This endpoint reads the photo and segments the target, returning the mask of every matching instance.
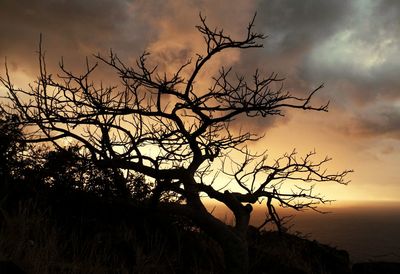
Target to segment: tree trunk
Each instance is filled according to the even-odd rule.
[[[234,274],[247,274],[249,270],[249,261],[247,237],[247,229],[238,229],[235,227],[230,226],[224,223],[205,210],[205,207],[195,208],[185,205],[165,203],[161,205],[163,209],[180,215],[189,217],[204,231],[219,244],[223,252],[225,268],[225,273]]]
[[[224,257],[225,268],[225,272],[231,274],[247,274],[249,269],[249,263],[248,246],[246,230],[239,230],[235,227],[230,226],[224,223],[209,213],[201,214],[200,222],[198,223],[203,230],[211,237],[218,242],[222,249]]]

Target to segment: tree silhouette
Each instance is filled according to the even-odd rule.
[[[7,115],[0,106],[0,192],[5,194],[5,190],[9,187],[10,181],[14,177],[16,177],[16,174],[24,165],[23,161],[20,159],[20,155],[26,150],[26,144],[17,140],[23,140],[23,135],[20,127],[18,117],[14,115]]]
[[[236,130],[236,122],[260,117],[283,116],[286,109],[327,111],[328,105],[314,106],[312,99],[322,86],[317,88],[304,97],[295,96],[274,84],[283,82],[275,73],[265,76],[256,70],[251,79],[233,74],[230,68],[221,68],[218,74],[212,78],[212,84],[208,90],[198,89],[196,82],[210,61],[222,52],[231,49],[259,48],[266,37],[253,31],[254,19],[250,22],[243,39],[233,39],[221,29],[213,29],[208,26],[204,17],[200,16],[201,24],[196,28],[204,37],[206,52],[185,63],[172,75],[161,74],[157,68],[148,64],[149,53],[141,54],[134,67],[126,64],[112,50],[108,56],[95,55],[96,63],[91,65],[88,61],[84,74],[77,74],[67,69],[64,63],[60,61],[60,74],[55,76],[47,72],[44,53],[40,42],[39,53],[39,78],[29,90],[14,87],[6,66],[6,73],[0,80],[7,90],[10,103],[8,112],[18,114],[21,118],[19,122],[25,127],[26,139],[31,142],[51,142],[61,150],[66,139],[74,142],[81,158],[89,159],[99,166],[141,174],[153,182],[152,200],[158,202],[164,194],[173,193],[179,197],[180,203],[158,203],[158,208],[187,217],[217,241],[223,250],[227,273],[246,273],[248,268],[248,257],[246,236],[253,204],[259,202],[265,203],[268,213],[268,219],[280,227],[280,220],[273,203],[296,209],[313,208],[326,200],[318,195],[314,195],[312,185],[316,182],[334,182],[346,185],[347,170],[337,173],[328,173],[323,167],[330,159],[314,161],[314,151],[300,158],[295,152],[288,153],[270,163],[265,153],[251,154],[246,145],[261,138],[256,132]],[[207,211],[202,198],[205,195],[225,204],[234,215],[235,221],[233,225],[225,224]],[[93,76],[100,64],[110,68],[118,75],[121,84],[117,86],[106,86],[95,83]],[[233,159],[231,152],[241,154],[241,160]]]

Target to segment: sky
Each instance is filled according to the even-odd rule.
[[[268,35],[263,48],[229,52],[217,60],[210,69],[209,73],[217,72],[220,65],[231,66],[240,73],[251,74],[258,68],[267,74],[274,72],[285,78],[285,89],[294,93],[306,93],[323,83],[325,87],[318,96],[318,100],[330,102],[329,113],[292,111],[277,119],[257,119],[249,123],[252,128],[265,133],[265,138],[252,146],[254,150],[268,148],[268,153],[276,157],[295,148],[302,154],[315,149],[322,158],[326,155],[334,158],[327,168],[334,170],[353,169],[350,185],[323,185],[317,189],[328,198],[340,201],[400,201],[400,96],[400,1],[394,0],[302,0],[251,0],[247,1],[233,0],[71,0],[0,0],[0,58],[6,60],[15,82],[21,85],[34,81],[38,72],[36,53],[40,34],[42,34],[48,68],[55,71],[61,56],[71,69],[82,69],[86,57],[96,53],[107,53],[111,48],[125,61],[133,61],[145,50],[151,51],[154,62],[167,71],[171,71],[197,53],[205,52],[202,37],[194,27],[200,23],[199,12],[206,16],[209,25],[221,27],[233,36],[239,38],[244,34],[246,26],[256,12],[255,30]]]

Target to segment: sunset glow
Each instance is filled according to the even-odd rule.
[[[330,101],[329,113],[305,112],[292,110],[283,117],[239,121],[238,127],[247,127],[266,137],[250,146],[253,151],[268,150],[269,158],[274,159],[295,149],[301,154],[316,150],[318,157],[323,158],[327,155],[334,159],[327,164],[328,170],[355,169],[347,178],[352,181],[348,186],[333,184],[316,186],[316,191],[339,202],[400,201],[400,102],[400,1],[278,1],[210,1],[110,1],[25,1],[2,1],[0,5],[0,58],[6,57],[8,66],[15,83],[22,86],[35,81],[38,71],[36,52],[40,33],[43,37],[49,71],[56,75],[58,63],[62,57],[71,70],[80,70],[85,62],[85,57],[99,52],[107,54],[110,48],[127,62],[133,63],[144,50],[151,52],[151,62],[158,65],[159,70],[171,74],[181,65],[205,50],[202,38],[195,28],[199,23],[199,12],[206,16],[211,26],[221,27],[235,38],[243,35],[246,26],[256,11],[255,29],[268,35],[263,48],[246,51],[230,50],[208,65],[207,70],[197,88],[204,91],[208,88],[211,78],[223,65],[250,77],[258,67],[265,74],[276,72],[285,79],[284,88],[293,93],[304,95],[324,83],[325,87],[316,98],[318,103]],[[105,72],[98,77],[105,83],[115,81]]]

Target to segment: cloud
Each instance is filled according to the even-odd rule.
[[[265,43],[265,50],[250,55],[244,54],[240,64],[244,67],[243,71],[250,71],[254,66],[261,67],[268,72],[275,71],[286,77],[285,86],[287,90],[296,94],[304,94],[320,83],[325,83],[325,87],[318,96],[323,100],[331,100],[331,112],[340,111],[345,113],[340,122],[345,127],[357,130],[359,137],[390,138],[398,138],[399,119],[400,81],[398,74],[400,70],[400,2],[393,0],[374,1],[370,0],[344,1],[296,1],[290,0],[274,1],[260,1],[257,22],[269,36]],[[295,117],[290,111],[289,118]]]
[[[289,0],[273,0],[271,1],[261,1],[259,7],[260,19],[265,30],[270,35],[269,42],[269,49],[275,53],[287,51],[304,47],[305,44],[313,44],[317,43],[337,30],[342,23],[344,18],[350,14],[349,1],[334,1],[330,0],[326,1],[307,0],[303,1]]]
[[[186,1],[182,0],[168,1],[164,1],[164,5],[154,9],[159,1],[151,0],[139,5],[141,10],[146,14],[146,17],[156,19],[151,22],[151,27],[157,31],[157,35],[148,45],[148,49],[152,54],[153,61],[157,64],[160,71],[165,71],[168,73],[173,73],[183,64],[190,59],[195,60],[198,54],[204,55],[206,51],[206,45],[202,36],[194,27],[200,24],[199,12],[206,17],[208,26],[213,29],[216,28],[224,29],[225,33],[229,34],[237,38],[242,38],[245,33],[248,22],[251,18],[256,8],[255,1],[227,1],[229,0],[217,1],[206,0],[198,1]],[[240,60],[242,54],[238,51],[227,51],[213,58],[206,67],[197,82],[201,84],[199,89],[207,89],[210,83],[211,76],[216,74],[222,65],[228,66],[234,64]],[[193,69],[193,65],[188,67],[188,74]]]
[[[400,17],[398,16],[400,5],[399,1],[353,1],[352,16],[345,21],[339,30],[312,49],[305,59],[304,64],[306,68],[305,78],[312,80],[319,78],[323,78],[333,83],[348,82],[358,87],[352,95],[354,99],[369,101],[375,100],[377,95],[391,99],[399,96],[400,81],[396,74],[400,69]]]
[[[30,1],[24,0],[18,1],[6,0],[1,3],[0,16],[1,20],[0,34],[2,38],[0,42],[0,53],[2,57],[7,56],[8,62],[16,64],[20,68],[33,70],[37,66],[35,54],[37,50],[39,41],[39,34],[43,35],[43,46],[46,51],[49,65],[57,64],[60,57],[64,56],[66,61],[70,64],[82,64],[85,56],[89,56],[100,51],[106,51],[112,48],[120,52],[135,54],[144,50],[152,35],[145,20],[138,20],[137,12],[130,1],[96,0],[80,1],[76,0],[66,1],[34,0]]]
[[[372,137],[387,138],[391,139],[400,140],[400,101],[398,101],[396,105],[382,105],[368,108],[368,111],[363,111],[357,116],[353,117],[352,122],[353,126],[349,128],[349,132],[357,136],[362,137]]]
[[[38,46],[39,34],[43,33],[48,65],[55,68],[61,55],[72,70],[82,67],[85,56],[100,52],[105,53],[111,48],[130,64],[146,49],[152,52],[153,62],[158,64],[160,71],[172,72],[184,62],[205,50],[202,38],[194,26],[199,24],[198,12],[206,16],[210,26],[221,27],[234,37],[240,38],[253,14],[257,11],[256,30],[268,35],[264,48],[241,51],[229,51],[218,58],[206,68],[206,72],[202,77],[205,89],[210,75],[215,74],[220,66],[234,66],[234,70],[247,75],[252,74],[258,67],[267,74],[273,71],[286,78],[285,87],[290,92],[303,95],[322,83],[327,83],[317,103],[331,99],[331,110],[340,109],[354,119],[342,121],[344,125],[358,127],[360,131],[375,136],[382,136],[381,132],[386,132],[383,136],[397,136],[396,130],[400,95],[400,45],[400,2],[395,0],[358,0],[352,1],[320,0],[256,0],[252,1],[226,0],[219,1],[209,0],[170,0],[166,1],[152,0],[72,0],[68,1],[54,0],[2,0],[0,12],[0,58],[6,56],[11,70],[24,72],[24,80],[30,74],[34,80],[37,69],[35,52]],[[272,128],[275,124],[275,119],[253,121],[256,128]],[[295,117],[289,112],[288,119]]]
[[[8,56],[8,62],[16,68],[27,67],[31,70],[37,66],[34,54],[38,47],[39,33],[44,35],[44,47],[47,53],[48,64],[57,63],[61,55],[69,63],[73,65],[83,63],[84,57],[99,52],[106,52],[111,48],[125,60],[131,62],[146,49],[153,53],[153,59],[159,66],[161,70],[172,70],[184,63],[190,58],[196,57],[195,53],[203,53],[205,48],[203,38],[195,29],[195,25],[199,24],[199,11],[207,16],[210,26],[221,26],[234,35],[242,34],[249,19],[256,8],[253,1],[216,1],[207,0],[179,1],[137,0],[133,1],[123,0],[116,1],[112,0],[62,1],[46,0],[20,1],[4,0],[0,12],[0,35],[6,39],[0,39],[0,56]],[[233,52],[222,56],[215,65],[234,63],[239,59],[238,53]]]

